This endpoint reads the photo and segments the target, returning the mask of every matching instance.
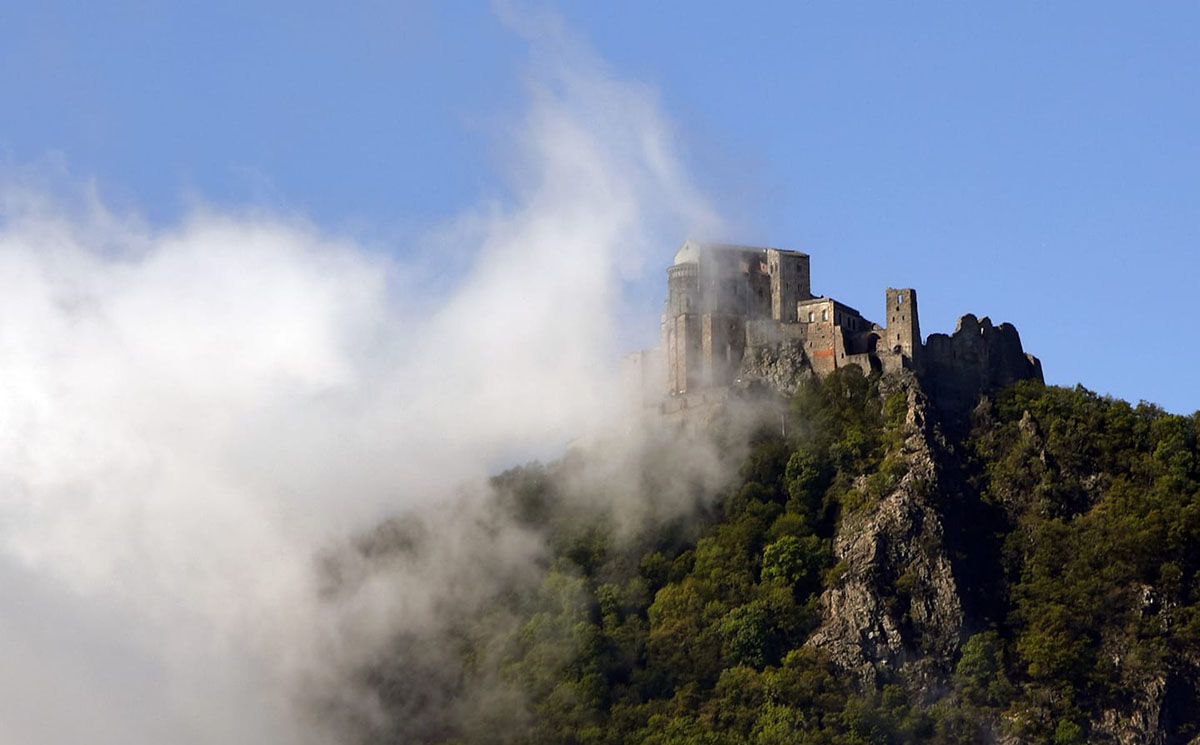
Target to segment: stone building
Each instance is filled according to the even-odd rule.
[[[673,264],[667,269],[668,293],[662,324],[662,349],[665,353],[669,393],[676,394],[705,387],[727,385],[734,381],[748,342],[746,327],[749,322],[766,321],[778,324],[795,322],[797,300],[810,298],[808,256],[798,252],[686,241],[677,252]]]
[[[911,289],[886,289],[883,324],[872,322],[855,309],[832,298],[812,295],[809,255],[801,252],[769,248],[685,241],[667,271],[668,292],[661,324],[661,348],[639,352],[626,359],[626,375],[641,382],[634,385],[643,405],[658,406],[665,414],[719,399],[723,389],[761,372],[750,362],[770,350],[775,358],[800,359],[803,367],[821,376],[851,364],[866,372],[910,369],[954,410],[971,405],[980,392],[1027,378],[1042,379],[1040,362],[1023,352],[1017,330],[1008,324],[993,326],[989,320],[964,315],[954,335],[935,334],[922,341],[916,292]]]

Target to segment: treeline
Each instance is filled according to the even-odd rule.
[[[806,383],[792,400],[786,436],[776,428],[757,433],[734,484],[700,515],[648,526],[631,536],[617,529],[601,502],[584,509],[563,494],[574,456],[552,465],[519,467],[494,478],[498,512],[545,537],[550,550],[537,582],[498,588],[485,608],[470,618],[453,618],[435,643],[451,650],[431,670],[400,649],[369,672],[394,723],[376,739],[450,743],[732,744],[983,743],[1007,733],[1028,742],[1087,743],[1105,710],[1126,712],[1152,699],[1169,744],[1200,735],[1194,673],[1200,666],[1200,457],[1197,450],[1200,416],[1183,417],[1075,390],[1023,383],[975,410],[968,437],[950,444],[944,456],[959,488],[946,518],[957,525],[956,577],[971,600],[959,658],[935,690],[917,690],[885,675],[866,691],[806,641],[821,622],[820,596],[846,570],[833,555],[834,538],[847,515],[872,508],[905,474],[906,393],[852,368]],[[436,698],[420,686],[394,684],[408,676],[426,676],[440,687]],[[891,586],[879,592],[899,598],[915,589]]]

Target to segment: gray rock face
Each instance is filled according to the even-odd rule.
[[[932,426],[924,396],[911,375],[890,381],[892,388],[905,390],[908,397],[905,451],[906,473],[876,503],[868,503],[845,516],[833,546],[841,575],[823,595],[823,622],[808,643],[829,653],[834,661],[867,685],[898,680],[922,698],[933,699],[941,695],[961,642],[964,613],[949,557],[946,552],[942,519],[932,500],[938,486],[938,474],[932,446]]]
[[[749,349],[743,358],[739,374],[739,381],[744,384],[755,381],[764,383],[772,389],[786,396],[794,394],[802,381],[813,374],[803,348],[803,342],[793,340]]]
[[[1123,711],[1109,710],[1103,712],[1099,720],[1093,723],[1093,736],[1121,745],[1160,745],[1165,742],[1163,722],[1161,722],[1162,704],[1166,688],[1166,679],[1162,676],[1154,676],[1140,685],[1129,689],[1137,692],[1129,708]]]
[[[1169,661],[1165,669],[1140,673],[1130,671],[1122,664],[1125,651],[1115,647],[1107,651],[1118,665],[1125,669],[1119,687],[1128,694],[1119,707],[1105,710],[1091,723],[1093,741],[1120,745],[1163,745],[1170,742],[1183,742],[1177,737],[1172,738],[1177,727],[1178,712],[1171,709],[1189,705],[1183,701],[1194,702],[1197,680],[1200,676],[1200,658],[1195,654],[1182,654]],[[1145,593],[1143,603],[1148,606],[1154,602],[1152,591]],[[1188,745],[1200,745],[1200,735],[1188,740]]]

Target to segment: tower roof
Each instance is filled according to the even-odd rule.
[[[768,250],[778,250],[782,253],[806,255],[801,252],[745,245],[704,242],[689,239],[685,241],[675,254],[673,263],[677,265],[687,263],[697,263],[702,255],[714,252],[737,252],[763,254]]]

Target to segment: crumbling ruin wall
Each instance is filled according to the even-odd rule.
[[[982,392],[1001,388],[1026,379],[1043,380],[1041,365],[1037,358],[1024,352],[1016,327],[1005,322],[995,327],[988,318],[978,319],[972,314],[961,316],[953,335],[931,334],[926,340],[922,358],[921,371],[922,382],[943,413],[953,418],[963,415],[972,408]]]

